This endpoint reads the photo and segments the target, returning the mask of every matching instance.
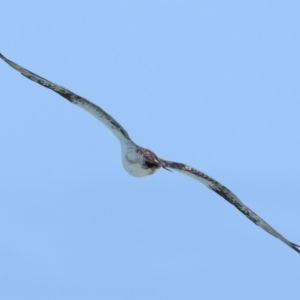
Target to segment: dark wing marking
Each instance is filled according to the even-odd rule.
[[[124,128],[111,116],[98,106],[84,98],[61,86],[51,82],[44,78],[22,67],[6,58],[0,53],[0,57],[13,68],[18,71],[27,78],[57,93],[68,100],[72,103],[82,108],[95,117],[111,130],[115,134],[119,140],[131,140],[128,134]]]
[[[193,178],[199,181],[212,190],[218,194],[234,206],[242,213],[255,224],[260,227],[266,231],[270,234],[279,239],[293,249],[299,253],[300,253],[300,246],[293,243],[289,241],[285,238],[253,211],[242,202],[237,196],[224,186],[215,180],[204,173],[197,170],[187,165],[180,163],[168,161],[160,159],[161,164],[168,168],[175,170]]]

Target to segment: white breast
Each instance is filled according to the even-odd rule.
[[[155,172],[151,169],[144,166],[142,158],[137,152],[137,147],[138,146],[130,144],[132,145],[122,145],[122,162],[123,166],[127,172],[131,175],[135,177],[142,177],[153,173]]]

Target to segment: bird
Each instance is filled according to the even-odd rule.
[[[237,209],[250,220],[255,224],[273,236],[277,238],[300,254],[300,246],[290,241],[278,232],[258,215],[241,201],[236,195],[223,185],[208,175],[188,165],[182,163],[165,160],[159,157],[151,150],[141,147],[134,143],[125,129],[110,115],[97,105],[64,87],[54,83],[28,70],[8,59],[0,53],[0,58],[4,60],[7,64],[27,78],[55,92],[73,104],[83,109],[100,121],[114,134],[119,141],[121,145],[122,163],[125,170],[131,175],[135,177],[142,177],[154,174],[158,169],[162,168],[169,171],[176,171],[192,178],[200,182],[223,198]]]

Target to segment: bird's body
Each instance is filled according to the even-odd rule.
[[[142,177],[153,174],[157,170],[162,166],[159,160],[153,152],[147,149],[145,149],[134,144],[130,145],[122,145],[122,162],[123,166],[127,172],[131,175],[135,177]]]
[[[153,174],[157,169],[162,168],[169,170],[174,170],[186,175],[200,182],[218,194],[234,206],[249,219],[258,226],[280,240],[299,253],[300,253],[300,246],[293,243],[288,240],[279,233],[259,216],[243,203],[237,196],[224,186],[204,173],[193,168],[185,164],[164,160],[158,157],[150,150],[141,147],[137,145],[132,141],[127,132],[115,119],[98,106],[86,99],[61,86],[51,82],[44,78],[22,67],[6,58],[0,53],[0,57],[13,68],[29,79],[57,93],[72,103],[82,108],[102,122],[120,141],[122,154],[122,162],[123,166],[128,173],[135,177],[141,177]]]

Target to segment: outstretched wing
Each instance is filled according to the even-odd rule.
[[[299,253],[300,253],[300,246],[293,243],[289,241],[285,238],[253,211],[242,202],[237,196],[224,186],[215,180],[204,173],[197,170],[187,165],[180,163],[168,161],[160,159],[160,161],[163,167],[175,170],[186,175],[191,177],[199,181],[222,197],[235,207],[249,219],[258,226],[265,230],[270,234],[279,239],[293,249]]]
[[[111,130],[117,138],[121,141],[127,140],[131,140],[128,134],[124,128],[111,116],[98,106],[84,98],[63,87],[52,82],[26,69],[11,61],[5,57],[0,53],[0,57],[13,68],[18,71],[27,78],[57,93],[68,100],[72,103],[82,108],[95,117]]]

